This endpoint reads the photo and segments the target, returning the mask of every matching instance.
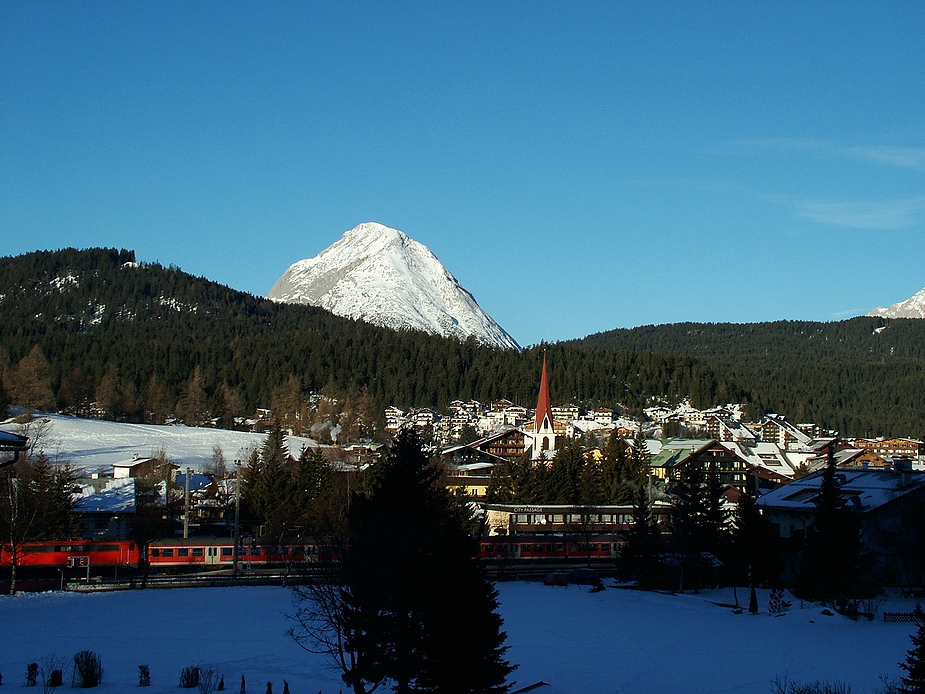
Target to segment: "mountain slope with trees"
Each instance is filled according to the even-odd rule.
[[[127,421],[163,422],[170,413],[193,425],[214,417],[227,426],[235,415],[251,415],[257,407],[271,407],[279,416],[298,423],[307,409],[327,407],[326,401],[311,400],[311,394],[321,392],[337,399],[342,425],[351,424],[354,436],[367,431],[384,405],[440,408],[454,399],[488,401],[501,398],[528,404],[535,398],[542,348],[549,351],[551,385],[557,401],[638,410],[658,395],[674,400],[690,397],[698,406],[747,399],[748,393],[698,358],[647,351],[589,350],[561,344],[545,345],[521,352],[483,347],[474,340],[461,341],[412,331],[395,331],[339,317],[316,307],[277,304],[159,264],[136,264],[133,252],[113,249],[65,250],[0,259],[0,369],[10,404],[63,410]]]
[[[783,321],[745,324],[715,323],[684,323],[646,326],[603,332],[565,343],[574,349],[605,350],[657,351],[696,358],[745,387],[754,399],[757,413],[772,411],[784,414],[792,421],[812,421],[853,436],[887,434],[921,437],[925,429],[925,320],[862,317],[836,322]]]

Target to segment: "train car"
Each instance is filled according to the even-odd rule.
[[[140,554],[137,544],[132,541],[95,541],[77,540],[67,541],[27,542],[20,546],[17,561],[17,567],[74,569],[79,568],[119,567],[138,568]],[[7,543],[0,546],[0,567],[10,567],[12,562],[11,546]]]
[[[157,569],[196,571],[231,567],[234,563],[234,540],[230,538],[191,538],[187,539],[163,539],[150,543],[148,549],[148,561],[152,571]],[[297,567],[303,565],[316,565],[336,561],[337,554],[328,543],[312,539],[308,540],[292,540],[272,543],[266,542],[243,542],[238,548],[238,566],[241,570],[281,567]]]
[[[618,556],[620,548],[624,542],[623,538],[617,535],[596,535],[589,538],[582,536],[558,536],[527,535],[523,536],[496,536],[480,538],[478,558],[484,560],[504,560],[527,564],[547,562],[576,562],[581,561],[614,562]]]

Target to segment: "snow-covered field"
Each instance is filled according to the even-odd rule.
[[[53,461],[68,462],[89,471],[131,459],[135,455],[142,457],[154,456],[162,451],[183,468],[189,466],[198,471],[213,458],[213,446],[221,447],[226,462],[246,458],[250,451],[264,441],[265,435],[247,432],[182,426],[164,426],[122,423],[52,414],[37,414],[36,418],[49,420],[51,425],[40,446]],[[316,445],[309,438],[288,437],[288,444],[293,455],[298,455],[303,445]],[[0,424],[0,429],[20,433],[19,428],[11,422]]]
[[[499,586],[511,661],[520,665],[513,675],[518,687],[544,681],[537,694],[700,694],[719,692],[768,694],[776,677],[789,676],[792,681],[837,680],[851,685],[853,694],[869,693],[880,685],[879,675],[899,676],[898,665],[911,645],[912,624],[885,624],[882,620],[854,622],[840,616],[824,616],[816,605],[801,609],[798,600],[783,618],[766,615],[767,594],[759,596],[764,615],[736,614],[713,603],[732,603],[732,591],[706,592],[699,595],[667,595],[612,588],[597,594],[578,587],[560,588],[513,581]],[[194,664],[214,664],[225,677],[228,691],[238,692],[242,673],[251,693],[264,694],[268,680],[278,694],[286,678],[293,694],[333,694],[343,689],[337,673],[327,669],[320,658],[302,651],[284,634],[289,624],[284,614],[291,610],[290,592],[283,588],[243,587],[222,589],[180,589],[91,594],[53,593],[0,596],[0,668],[5,692],[24,688],[26,665],[55,655],[69,659],[78,651],[88,649],[100,653],[106,673],[100,692],[137,691],[138,665],[149,664],[153,680],[147,694],[187,691],[178,688],[181,669]],[[49,456],[91,469],[162,450],[179,463],[197,468],[211,459],[213,445],[222,447],[226,460],[233,460],[264,440],[260,435],[220,430],[123,424],[50,415],[52,429],[44,447]],[[911,611],[914,603],[894,598],[880,610]],[[296,453],[308,439],[290,439],[290,448]]]
[[[768,694],[776,677],[789,676],[792,681],[838,680],[851,685],[853,694],[868,693],[880,686],[879,675],[899,676],[898,664],[911,645],[913,625],[849,620],[840,616],[823,616],[818,606],[800,608],[798,600],[785,616],[736,614],[713,603],[730,601],[731,591],[707,592],[697,595],[669,595],[614,589],[592,594],[585,587],[547,587],[537,583],[513,582],[499,585],[511,661],[520,665],[513,675],[518,687],[541,681],[549,684],[534,690],[539,694],[697,694],[721,692]],[[269,681],[277,694],[288,679],[292,694],[334,694],[344,689],[336,673],[326,668],[320,657],[302,651],[285,634],[292,597],[286,588],[242,587],[237,588],[153,590],[96,594],[50,593],[0,597],[0,667],[5,691],[23,689],[27,664],[55,655],[69,658],[87,648],[101,654],[105,675],[99,692],[137,692],[138,664],[150,665],[152,681],[148,694],[188,691],[177,688],[181,670],[188,665],[213,664],[224,676],[229,691],[238,692],[242,674],[246,677],[248,692],[263,694]],[[886,609],[911,610],[911,602],[894,599]]]

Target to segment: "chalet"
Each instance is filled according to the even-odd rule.
[[[743,443],[730,441],[721,441],[720,445],[734,453],[746,466],[748,483],[747,487],[751,492],[757,489],[769,490],[791,482],[799,471],[804,467],[814,454],[808,452],[788,451],[774,443],[759,442],[749,445]]]
[[[871,464],[886,465],[889,458],[896,455],[907,456],[915,458],[925,455],[925,443],[914,439],[896,438],[888,439],[856,439],[850,442],[853,447],[861,449],[866,453],[871,454]]]
[[[455,445],[442,449],[441,455],[447,462],[456,466],[479,462],[488,462],[493,464],[506,461],[514,462],[522,458],[525,452],[525,433],[518,429],[510,429],[479,439],[470,443]]]
[[[577,406],[571,405],[560,405],[562,406],[553,407],[552,412],[554,419],[565,422],[570,422],[579,418],[581,412]]]
[[[908,461],[897,460],[892,469],[840,469],[836,476],[839,486],[839,493],[849,508],[860,515],[862,528],[862,541],[871,564],[872,577],[883,585],[920,586],[925,582],[925,508],[925,472],[913,471]],[[820,470],[760,497],[757,504],[771,521],[782,539],[785,555],[784,580],[791,580],[797,576],[800,557],[806,530],[812,523],[816,512],[815,502],[821,490],[824,471]]]
[[[807,449],[813,438],[790,423],[782,415],[770,414],[765,416],[760,424],[761,440],[774,443],[782,448],[790,450],[795,449]]]
[[[490,483],[493,463],[472,463],[458,466],[452,469],[446,481],[447,488],[452,492],[467,494],[473,501],[484,502],[487,497],[488,488]]]
[[[710,437],[722,442],[733,442],[751,445],[757,443],[758,435],[750,428],[733,417],[719,414],[711,414],[705,417],[706,429]]]
[[[750,470],[748,465],[734,448],[724,446],[721,442],[712,439],[675,439],[664,442],[659,452],[651,457],[650,468],[656,478],[664,480],[670,484],[679,480],[682,469],[692,464],[702,464],[705,470],[713,465],[720,476],[721,485],[727,485],[742,489],[746,488]]]
[[[78,480],[76,484],[78,490],[75,511],[81,522],[81,537],[86,539],[101,540],[114,540],[129,539],[136,508],[136,479],[128,477],[121,478],[98,478]]]
[[[136,455],[129,460],[113,463],[113,475],[114,479],[136,478],[159,479],[172,479],[179,466],[159,458],[142,458]]]

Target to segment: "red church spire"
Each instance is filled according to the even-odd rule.
[[[550,398],[548,380],[546,354],[544,349],[542,372],[536,411],[535,424],[535,432],[545,431],[549,431],[553,429],[553,417]]]

